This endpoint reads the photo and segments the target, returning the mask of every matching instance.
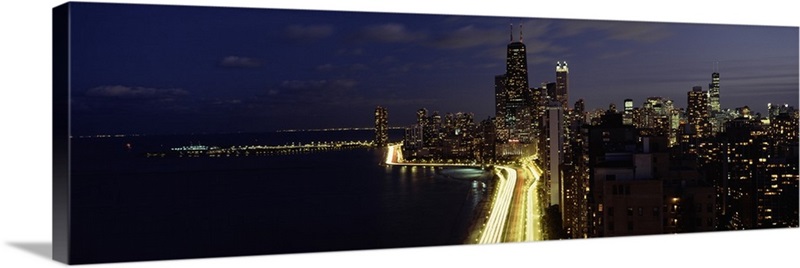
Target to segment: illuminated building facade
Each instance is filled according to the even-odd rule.
[[[756,118],[742,116],[726,123],[724,132],[720,138],[724,176],[721,186],[725,193],[723,201],[723,223],[727,229],[747,229],[798,226],[798,158],[796,141],[782,140],[771,133],[782,129],[793,133],[784,132],[783,137],[797,136],[796,130],[786,129],[780,118],[766,127]],[[787,121],[797,122],[797,117],[791,116]]]
[[[693,154],[697,154],[697,148],[701,140],[711,135],[709,119],[708,94],[699,86],[695,86],[692,90],[687,93],[687,107],[686,112],[687,126],[684,130],[688,138],[684,146],[687,151]]]
[[[708,96],[709,94],[709,107],[711,113],[718,113],[721,111],[720,102],[720,75],[717,71],[712,74],[712,81],[709,85]]]
[[[556,80],[555,99],[562,104],[563,109],[568,109],[568,90],[569,78],[568,80],[569,70],[566,61],[562,62],[557,62],[556,71]]]
[[[510,42],[507,46],[506,73],[495,77],[495,89],[496,115],[500,123],[497,127],[497,137],[503,148],[497,152],[504,155],[524,153],[525,149],[520,148],[533,141],[533,104],[533,100],[528,81],[528,73],[526,47],[522,42],[522,30],[520,25],[520,34],[518,42],[513,40],[513,25]]]
[[[480,122],[477,126],[474,148],[477,150],[475,158],[482,163],[494,163],[496,154],[496,126],[494,121],[491,117]]]
[[[512,34],[510,42],[507,46],[506,71],[506,83],[505,83],[507,90],[510,94],[509,98],[512,99],[522,96],[524,91],[528,90],[528,77],[527,58],[526,47],[522,42],[522,31],[520,27],[520,37],[518,41],[514,41]]]
[[[436,110],[429,116],[426,108],[417,110],[417,123],[407,128],[403,146],[403,157],[412,161],[417,160],[457,160],[462,161],[475,160],[479,157],[486,159],[493,159],[493,156],[483,155],[475,153],[480,147],[477,138],[479,137],[472,113],[446,113],[443,119]],[[480,138],[493,142],[494,137],[487,137],[485,135]]]
[[[759,177],[763,177],[761,173],[764,163],[761,159],[766,160],[768,150],[761,144],[766,142],[762,127],[756,121],[741,117],[728,122],[722,144],[723,154],[723,167],[727,170],[723,184],[726,194],[724,207],[725,223],[731,229],[751,229],[757,227],[757,208],[758,198],[757,193]]]
[[[586,117],[584,101],[581,99],[574,103],[574,108],[566,112],[565,120],[568,124],[563,153],[564,157],[562,166],[563,176],[562,216],[563,228],[567,236],[571,238],[584,238],[588,237],[588,218],[587,209],[589,180],[588,160],[586,148],[586,135],[585,131]]]
[[[388,112],[386,108],[378,106],[375,111],[375,141],[376,146],[382,147],[387,145],[388,141]]]
[[[723,127],[724,123],[731,119],[726,116],[725,115],[721,108],[720,99],[720,75],[717,71],[712,74],[712,79],[708,86],[708,91],[709,111],[710,115],[709,119],[710,129],[711,134],[714,135],[718,133],[723,131]]]
[[[543,153],[539,154],[543,157],[544,168],[544,172],[543,176],[549,188],[550,199],[549,202],[550,205],[559,205],[563,196],[562,191],[563,186],[561,165],[563,161],[563,155],[564,135],[563,131],[564,115],[564,110],[560,102],[553,101],[548,107],[543,118],[542,117],[544,129],[541,141],[543,141],[541,148]]]
[[[633,109],[631,121],[633,125],[642,130],[644,134],[660,136],[669,136],[671,140],[674,140],[677,132],[677,126],[673,126],[674,106],[673,101],[662,97],[648,97],[641,107]],[[623,120],[625,120],[626,111],[623,115]]]
[[[420,154],[424,147],[422,141],[422,130],[419,126],[415,124],[405,129],[403,141],[403,146],[402,150],[404,158],[414,158]]]
[[[583,99],[579,99],[579,100],[575,102],[574,106],[574,110],[578,112],[579,112],[581,119],[582,122],[585,123],[587,122],[587,117],[585,107],[585,103]]]
[[[588,237],[604,237],[648,234],[693,232],[714,230],[718,227],[716,191],[697,168],[693,158],[669,147],[669,138],[665,135],[652,135],[646,130],[623,124],[622,114],[608,110],[597,125],[588,126],[586,131],[588,163],[590,178],[588,200]]]
[[[510,138],[509,135],[509,131],[506,127],[506,108],[507,94],[505,86],[506,81],[506,74],[495,76],[495,122],[496,138],[501,141],[506,141]]]
[[[506,77],[503,73],[503,75],[496,75],[495,78],[495,116],[498,118],[505,118],[506,107],[505,103],[507,98],[506,99],[505,81]]]
[[[708,120],[709,116],[708,107],[708,97],[707,92],[703,91],[700,86],[695,86],[692,90],[687,93],[687,108],[686,115],[688,122],[690,125],[693,133],[698,137],[706,137],[709,133],[709,125]]]
[[[768,133],[772,141],[775,148],[774,154],[777,156],[788,156],[797,155],[798,135],[798,121],[800,117],[798,110],[797,110],[790,106],[786,105],[780,106],[780,109],[775,109],[772,105],[768,105],[769,113],[769,122]]]
[[[717,216],[718,206],[716,189],[697,168],[692,162],[688,161],[674,163],[654,163],[663,174],[657,174],[663,181],[664,196],[662,214],[664,233],[679,233],[713,231],[718,229],[718,220]],[[691,159],[678,155],[685,160]],[[663,159],[659,156],[658,160]]]
[[[623,124],[628,125],[632,125],[633,123],[633,115],[634,107],[633,100],[631,99],[625,99],[623,103],[624,108],[623,119]]]
[[[637,130],[632,126],[622,124],[622,114],[609,110],[601,118],[599,124],[587,128],[589,181],[588,210],[588,237],[602,237],[641,234],[654,234],[663,232],[661,213],[663,194],[662,184],[660,180],[654,180],[652,174],[652,156],[648,148],[641,145]],[[653,214],[657,209],[658,215]]]

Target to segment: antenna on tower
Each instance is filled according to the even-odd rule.
[[[523,24],[524,23],[520,22],[520,39],[519,37],[520,42],[523,42]]]
[[[513,23],[511,23],[509,24],[510,28],[510,42],[513,42]]]

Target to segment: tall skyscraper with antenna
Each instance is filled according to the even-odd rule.
[[[513,41],[513,28],[510,42],[507,46],[506,73],[506,89],[511,93],[510,96],[521,95],[527,90],[529,89],[526,47],[523,42],[522,31],[522,27],[520,24],[520,36],[518,41]]]
[[[520,25],[520,33],[519,40],[515,41],[513,37],[513,25],[511,25],[510,43],[507,46],[506,71],[503,85],[505,101],[503,115],[504,127],[508,130],[510,139],[525,142],[529,142],[531,137],[530,92],[528,77],[526,47],[523,42],[522,25]]]

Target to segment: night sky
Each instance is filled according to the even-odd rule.
[[[612,102],[621,108],[623,99],[632,98],[639,107],[647,96],[660,96],[673,99],[678,107],[686,107],[686,92],[699,84],[706,91],[715,62],[719,62],[722,108],[748,106],[764,114],[768,102],[798,106],[798,27],[765,27],[662,23],[642,23],[491,17],[421,15],[377,13],[96,4],[74,4],[71,21],[72,61],[71,78],[72,134],[77,135],[130,133],[165,134],[269,131],[283,129],[372,126],[375,105],[388,107],[390,126],[404,126],[413,123],[416,110],[425,106],[429,111],[452,112],[473,112],[477,121],[494,115],[494,76],[505,72],[505,48],[510,39],[509,24],[514,23],[514,39],[520,38],[518,24],[523,23],[523,42],[527,45],[530,86],[555,80],[555,61],[568,61],[570,70],[570,104],[582,97],[588,109],[605,108]]]

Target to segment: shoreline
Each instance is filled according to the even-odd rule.
[[[473,210],[469,223],[464,234],[460,240],[460,244],[479,244],[480,236],[489,217],[491,209],[491,205],[490,198],[496,190],[497,177],[493,172],[484,170],[481,165],[471,164],[424,163],[416,163],[398,162],[402,157],[402,153],[401,144],[386,145],[387,150],[385,160],[383,165],[392,166],[425,166],[443,168],[477,168],[492,175],[483,174],[480,179],[460,178],[450,174],[443,174],[437,170],[436,174],[449,179],[463,181],[471,180],[485,182],[486,184],[484,191],[481,195],[481,199]]]

